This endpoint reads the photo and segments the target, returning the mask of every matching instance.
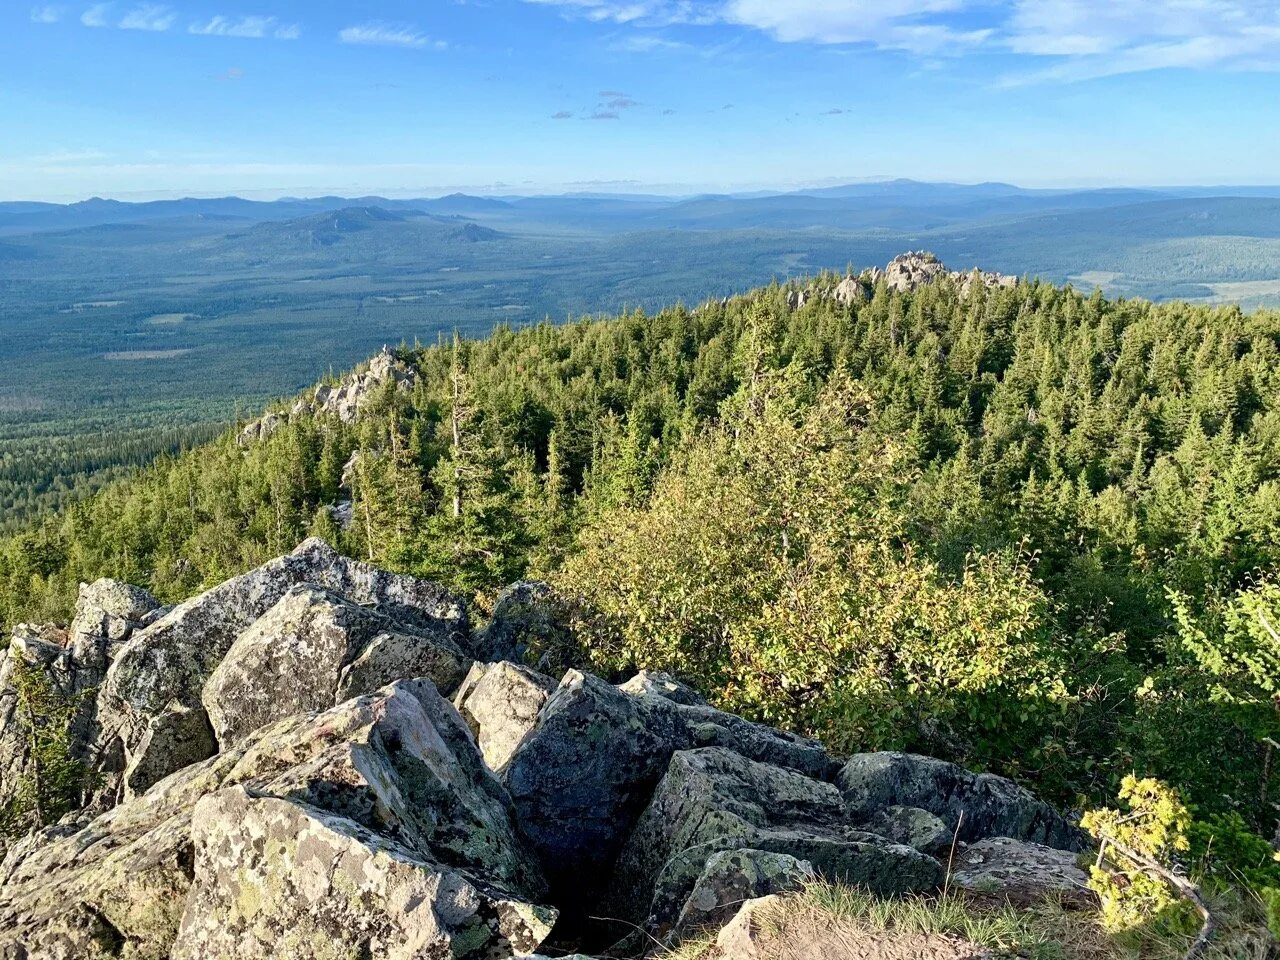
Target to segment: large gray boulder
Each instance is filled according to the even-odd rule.
[[[788,769],[753,761],[720,747],[678,752],[618,858],[607,901],[610,915],[646,925],[655,936],[666,935],[712,856],[719,851],[751,849],[783,854],[809,862],[819,875],[833,882],[850,883],[883,895],[931,889],[941,884],[943,871],[938,861],[914,849],[851,827],[843,798],[834,786]]]
[[[569,623],[565,605],[549,584],[541,581],[521,581],[504,588],[498,595],[490,621],[474,635],[473,645],[477,658],[486,661],[508,661],[527,664],[541,670],[561,672],[568,667],[567,656],[575,647],[573,630]]]
[[[417,624],[430,631],[446,630],[465,643],[467,620],[464,602],[436,584],[383,571],[340,555],[322,541],[310,538],[291,553],[226,582],[176,607],[150,626],[132,636],[111,663],[97,700],[100,744],[119,739],[127,756],[133,753],[153,717],[174,705],[204,710],[200,697],[206,682],[241,633],[278,603],[292,586],[305,583],[325,588],[356,604],[368,606],[402,624]]]
[[[436,630],[433,637],[400,632],[392,620],[311,583],[294,584],[274,606],[239,635],[203,686],[201,699],[218,743],[226,748],[263,725],[296,714],[326,709],[336,702],[377,689],[394,680],[422,676],[431,679],[445,696],[455,689],[471,663],[454,642],[447,628]]]
[[[846,762],[836,779],[855,817],[869,818],[888,806],[918,807],[937,815],[962,842],[994,837],[1009,837],[1066,850],[1081,850],[1085,842],[1084,834],[1052,807],[1011,781],[991,774],[976,774],[954,764],[924,756],[893,752],[858,754]]]
[[[426,680],[405,681],[315,715],[296,716],[267,727],[214,758],[180,770],[144,793],[69,833],[54,834],[11,852],[0,874],[0,945],[23,943],[33,956],[97,956],[94,938],[106,928],[119,949],[110,956],[168,957],[190,903],[203,910],[207,901],[188,897],[196,880],[192,817],[201,798],[237,785],[249,795],[300,805],[295,823],[331,816],[326,828],[360,841],[365,852],[349,847],[356,860],[396,845],[440,877],[460,875],[487,899],[477,916],[509,915],[501,904],[516,902],[528,905],[525,943],[540,937],[551,916],[533,906],[544,901],[545,885],[536,862],[523,845],[505,792],[484,765],[457,713]],[[242,849],[246,871],[262,868],[252,844]],[[291,908],[286,902],[255,906],[284,917]],[[308,923],[305,904],[297,903],[299,926]],[[226,848],[219,847],[218,862],[225,869]]]
[[[503,661],[498,663],[475,663],[459,688],[454,703],[463,719],[472,731],[487,765],[494,771],[502,771],[528,732],[533,729],[543,706],[557,687],[556,681],[537,673],[528,667]]]
[[[752,849],[715,852],[707,861],[681,911],[669,936],[671,942],[676,943],[705,930],[721,927],[734,916],[744,901],[765,896],[799,891],[816,879],[812,866],[787,854]]]
[[[159,601],[143,588],[104,578],[89,584],[80,584],[74,619],[69,628],[69,648],[78,663],[96,670],[100,681],[109,663],[133,634],[150,623],[161,608]]]
[[[676,751],[711,745],[728,748],[752,759],[795,769],[807,774],[824,775],[835,767],[819,744],[752,723],[706,706],[680,704],[661,694],[626,692],[596,677],[570,670],[542,708],[533,727],[523,738],[502,773],[521,820],[556,892],[601,889],[614,859]]]
[[[173,960],[316,960],[359,956],[371,960],[417,960],[425,957],[484,958],[522,954],[537,947],[550,931],[556,912],[487,889],[460,871],[447,868],[348,819],[299,803],[268,797],[254,797],[238,786],[202,798],[193,816],[194,878],[171,956]]]
[[[997,893],[1014,900],[1042,901],[1047,894],[1083,903],[1092,903],[1096,898],[1088,888],[1088,876],[1078,861],[1079,854],[1004,837],[996,837],[964,845],[957,855],[951,880],[958,887],[986,893]]]

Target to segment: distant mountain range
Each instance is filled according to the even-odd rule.
[[[0,236],[62,231],[106,224],[144,223],[186,217],[231,221],[280,222],[354,208],[455,217],[590,232],[608,232],[659,229],[849,229],[922,230],[952,224],[1031,216],[1061,211],[1092,210],[1192,199],[1219,198],[1280,198],[1280,186],[1246,186],[1061,190],[1028,189],[1002,183],[959,184],[890,180],[767,194],[736,194],[665,197],[599,193],[517,197],[483,197],[457,193],[442,197],[409,199],[324,197],[255,201],[237,197],[180,199],[133,203],[95,198],[72,204],[0,202]]]

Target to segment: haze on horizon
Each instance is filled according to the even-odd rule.
[[[140,199],[234,194],[256,198],[315,194],[421,196],[463,190],[482,193],[631,192],[685,193],[800,188],[879,177],[961,182],[1002,181],[1030,187],[1275,183],[1280,137],[1273,110],[1280,90],[1280,7],[1255,0],[1186,0],[1173,7],[1154,0],[789,0],[494,0],[463,2],[258,0],[248,7],[217,0],[7,3],[0,20],[0,200]]]

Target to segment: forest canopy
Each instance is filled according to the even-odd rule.
[[[1270,836],[1276,825],[1280,595],[1280,313],[1107,299],[1035,282],[989,290],[945,278],[904,294],[875,283],[854,303],[813,296],[796,309],[793,288],[779,285],[700,307],[498,332],[399,351],[419,375],[411,390],[386,389],[353,424],[302,413],[260,442],[240,443],[236,432],[155,463],[0,541],[0,622],[67,618],[79,582],[105,575],[143,585],[171,603],[320,534],[352,556],[450,583],[485,608],[502,585],[527,576],[551,581],[574,615],[583,656],[606,674],[637,665],[676,672],[731,708],[823,738],[836,749],[908,748],[1015,776],[1068,806],[1110,799],[1126,775],[1157,777],[1179,788],[1205,824],[1229,823]]]

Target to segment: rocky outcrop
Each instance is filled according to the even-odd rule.
[[[752,759],[823,777],[834,768],[831,760],[819,744],[746,721],[706,706],[680,704],[662,695],[627,692],[580,671],[569,671],[549,698],[502,773],[522,822],[555,890],[602,888],[613,860],[643,810],[676,751],[714,745],[728,747]]]
[[[137,588],[104,580],[83,588],[71,629],[18,627],[0,663],[0,798],[28,778],[24,725],[16,713],[18,679],[35,675],[66,699],[76,754],[97,767],[109,789],[72,816],[13,842],[0,866],[0,958],[157,958],[451,957],[502,960],[535,952],[561,915],[559,947],[612,943],[634,929],[669,940],[722,924],[741,900],[795,889],[817,876],[887,894],[936,888],[954,847],[957,885],[974,889],[1076,891],[1082,875],[1073,860],[1083,835],[1059,813],[1009,781],[921,756],[865,753],[838,764],[819,743],[722,712],[670,674],[642,671],[620,685],[573,669],[557,681],[521,661],[574,649],[563,607],[545,585],[521,583],[505,592],[487,628],[471,634],[464,604],[438,585],[374,569],[312,542],[169,610]],[[629,925],[601,928],[588,918],[608,915]]]
[[[433,635],[444,634],[466,643],[467,619],[464,603],[436,584],[393,574],[341,556],[320,540],[307,540],[294,551],[181,604],[125,643],[109,668],[98,698],[99,739],[103,747],[118,738],[130,763],[144,734],[176,706],[205,711],[201,696],[207,682],[239,636],[275,606],[294,585],[307,584],[328,590],[354,604],[368,607],[409,627],[420,627]],[[158,759],[152,766],[161,775],[180,768],[180,763],[167,769]],[[332,703],[333,687],[326,702]]]
[[[333,416],[345,423],[355,422],[365,405],[385,390],[410,391],[418,381],[416,369],[385,345],[368,363],[347,375],[335,384],[319,384],[309,397],[299,398],[288,411],[271,411],[244,426],[237,438],[241,445],[264,441],[288,422],[290,418],[305,415]]]
[[[484,766],[464,724],[428,681],[405,681],[316,715],[297,716],[260,730],[247,740],[212,759],[188,767],[149,790],[68,834],[10,854],[0,878],[0,939],[25,945],[29,956],[181,956],[274,957],[274,941],[252,952],[253,938],[278,919],[288,929],[318,931],[325,912],[352,921],[350,936],[362,938],[360,923],[369,921],[364,948],[376,941],[372,912],[398,911],[405,915],[376,921],[426,935],[430,922],[414,914],[421,894],[445,937],[466,928],[470,955],[533,950],[549,928],[555,913],[540,906],[545,889],[540,871],[520,839],[505,792]],[[225,951],[214,927],[243,931],[245,953]],[[121,949],[110,953],[92,942],[104,929]],[[321,896],[319,901],[290,897],[309,876],[306,896]],[[370,956],[401,956],[385,941]],[[290,879],[279,873],[286,862],[299,871]],[[240,893],[229,902],[225,895],[234,880]],[[245,817],[226,820],[239,802]]]
[[[449,624],[437,624],[433,636],[402,632],[392,619],[310,583],[294,584],[272,608],[241,633],[203,686],[201,698],[217,740],[224,748],[263,725],[299,713],[316,712],[404,677],[428,677],[445,696],[453,693],[472,662],[455,644]]]
[[[975,269],[967,272],[949,270],[933,253],[925,251],[910,251],[894,258],[882,269],[875,267],[835,280],[828,276],[808,283],[804,287],[792,286],[787,293],[787,306],[796,311],[812,301],[829,301],[847,308],[853,308],[869,299],[881,281],[891,293],[909,293],[941,279],[949,279],[957,285],[961,297],[966,298],[978,288],[989,289],[1015,287],[1020,280],[1015,276]]]
[[[844,799],[835,787],[792,770],[753,761],[722,747],[677,752],[619,857],[607,903],[613,915],[644,924],[659,937],[669,932],[715,852],[751,849],[805,859],[819,875],[831,881],[854,884],[877,893],[890,894],[932,889],[941,883],[943,872],[939,861],[912,848],[851,827]]]
[[[904,753],[884,752],[856,755],[842,767],[836,780],[855,816],[870,817],[889,806],[910,806],[926,810],[938,816],[963,842],[998,837],[1008,837],[1069,850],[1083,849],[1084,835],[1053,808],[1009,780],[989,774],[976,774],[956,765],[928,757]]]
[[[385,389],[409,392],[419,379],[414,368],[385,346],[362,368],[352,372],[334,385],[319,385],[307,407],[312,414],[335,416],[343,422],[354,422],[363,406]],[[294,414],[301,412],[301,408],[295,404]]]

